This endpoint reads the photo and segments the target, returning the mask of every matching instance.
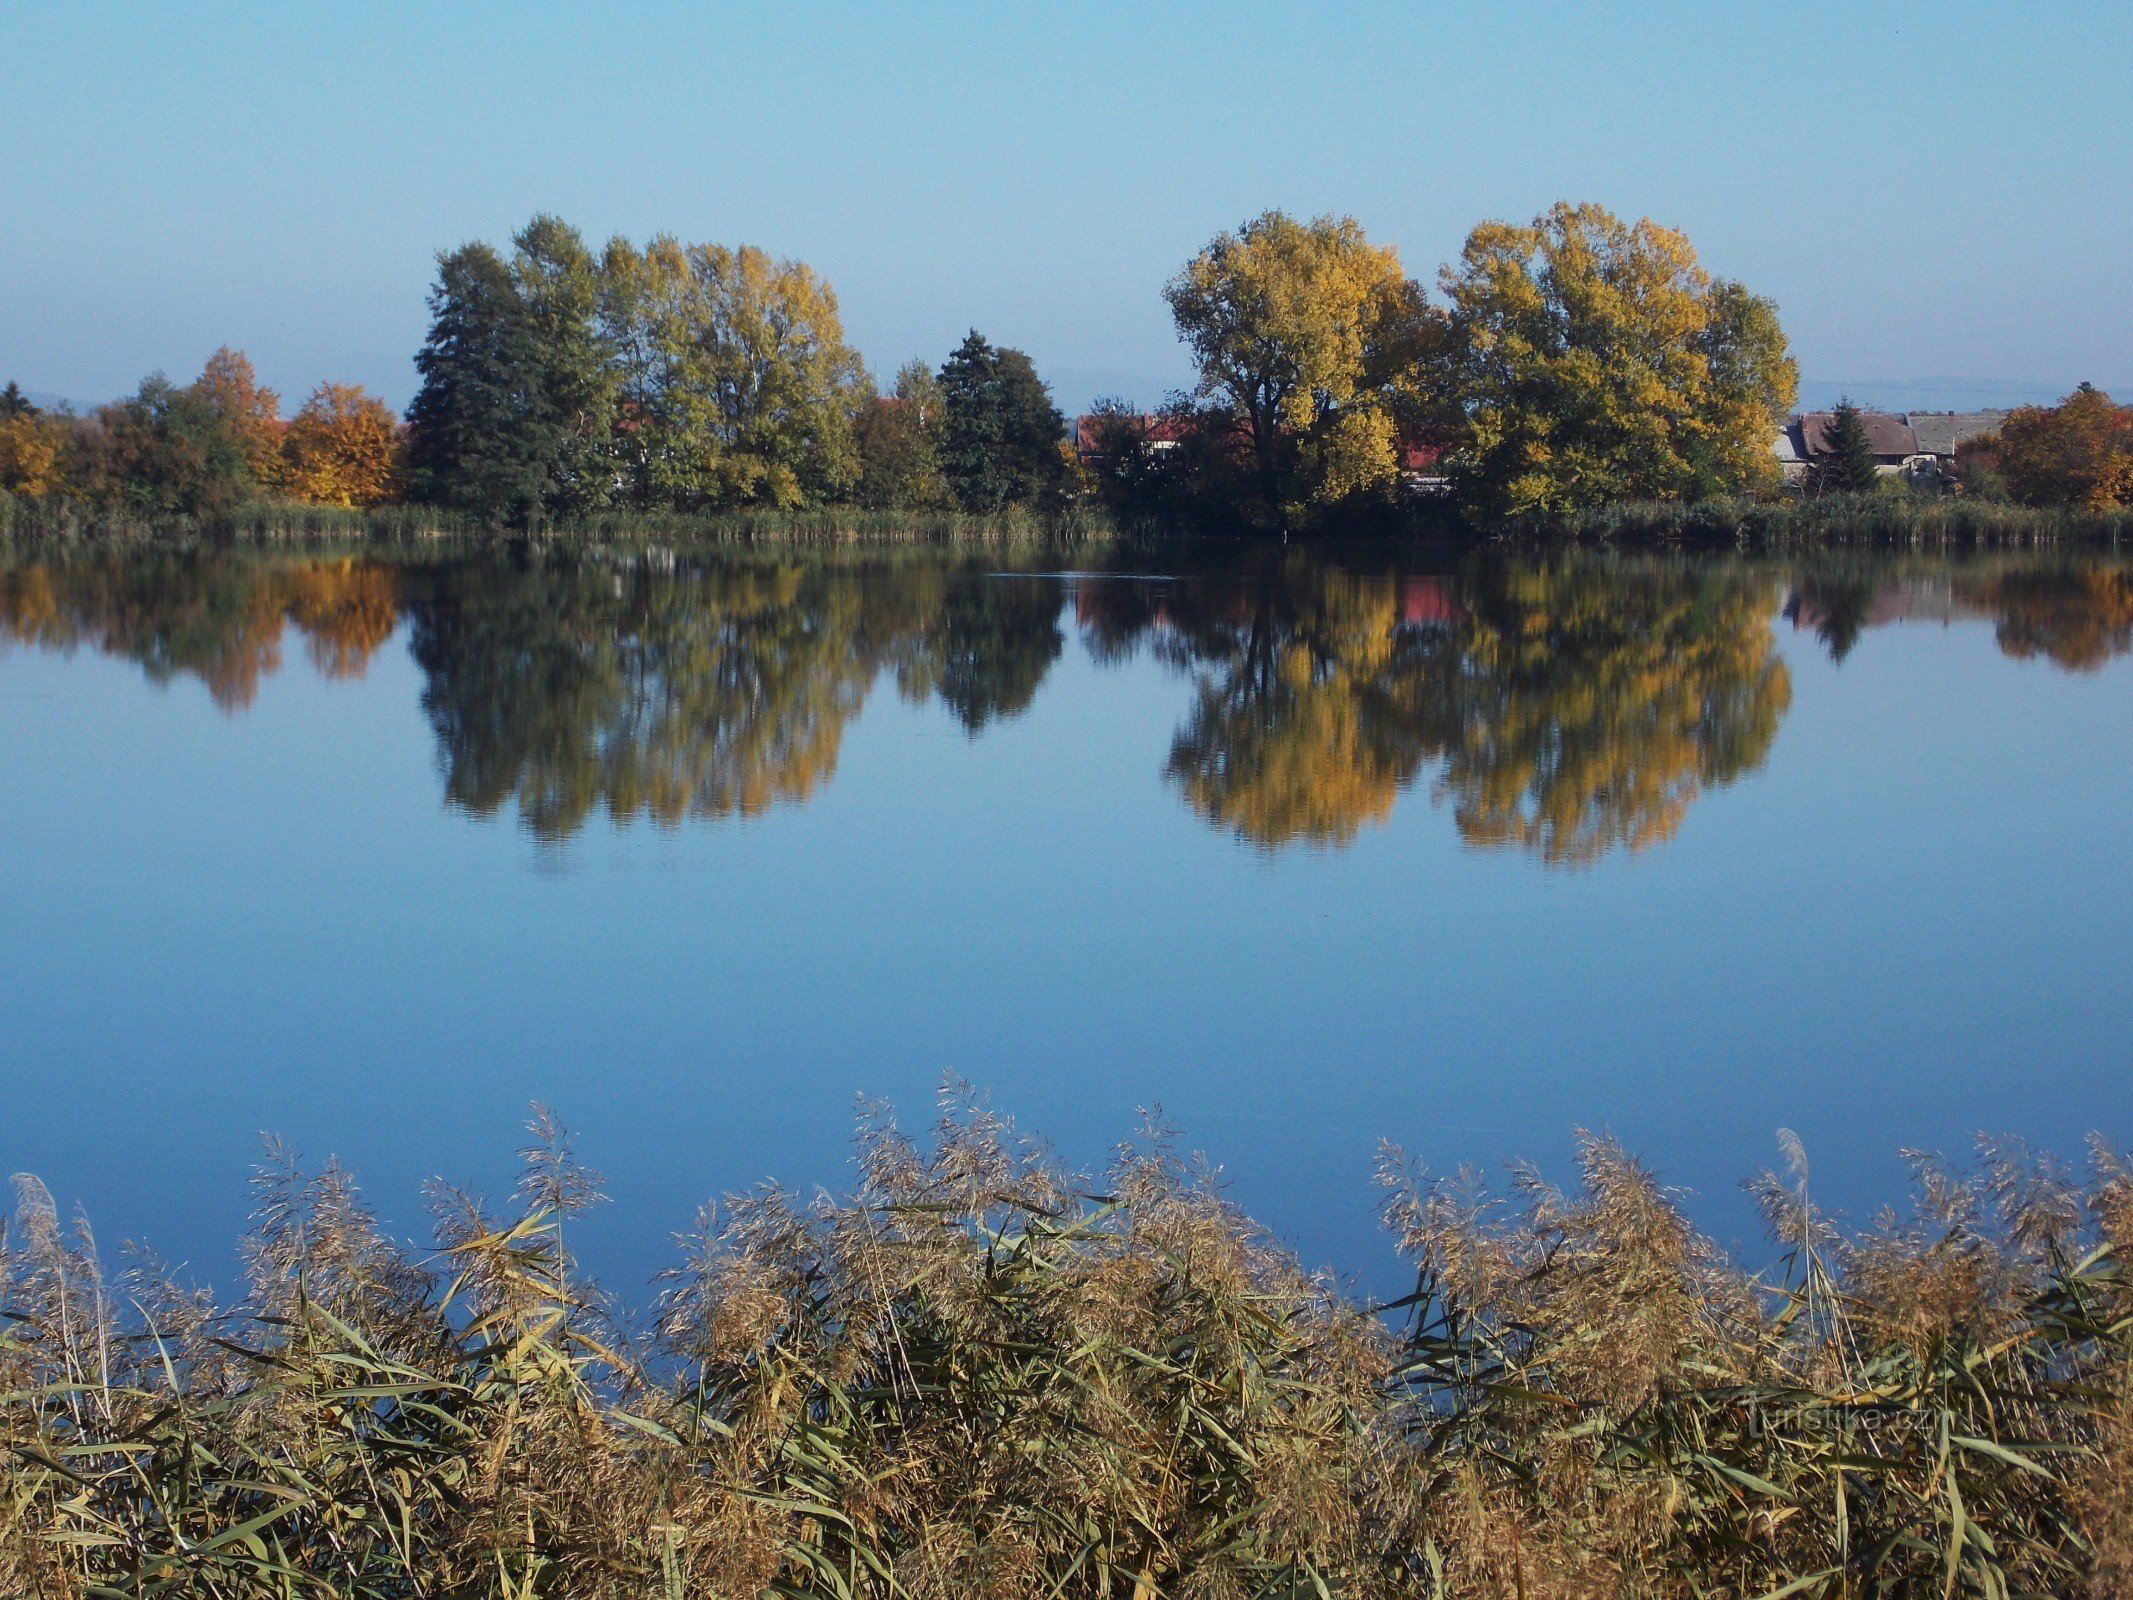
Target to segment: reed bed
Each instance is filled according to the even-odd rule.
[[[1920,1160],[1911,1208],[1845,1234],[1813,1207],[1802,1157],[1755,1184],[1782,1259],[1751,1277],[1700,1236],[1652,1175],[1604,1139],[1581,1145],[1581,1183],[1565,1193],[1520,1173],[1505,1196],[1419,1177],[1387,1152],[1385,1217],[1417,1287],[1395,1306],[1362,1306],[1280,1250],[1158,1131],[1127,1147],[1092,1185],[958,1091],[924,1142],[874,1111],[861,1121],[856,1192],[810,1203],[762,1190],[706,1214],[638,1327],[578,1275],[565,1234],[599,1189],[549,1117],[537,1116],[514,1203],[499,1217],[451,1188],[433,1190],[436,1248],[420,1253],[385,1239],[342,1170],[305,1175],[278,1154],[261,1173],[242,1301],[219,1306],[144,1261],[115,1270],[26,1178],[1,1251],[0,1592],[11,1596],[394,1597],[1249,1597],[2123,1596],[2133,1584],[2133,1301],[2120,1264],[2133,1232],[2133,1171],[2100,1146],[2083,1181],[2011,1144],[1984,1144],[1965,1173]]]
[[[1782,551],[1815,548],[1970,549],[2117,548],[2133,535],[2133,513],[2034,506],[1904,491],[1863,495],[1822,495],[1778,500],[1616,504],[1479,531],[1512,541],[1647,544]]]
[[[503,527],[428,507],[405,505],[353,508],[262,502],[213,518],[150,516],[58,497],[28,498],[0,492],[0,537],[126,543],[213,540],[268,544],[368,541],[392,543],[474,538],[582,541],[634,541],[733,546],[804,546],[883,545],[1004,547],[1107,542],[1116,536],[1109,515],[1084,506],[1042,512],[1016,504],[991,514],[872,511],[846,505],[784,511],[770,508],[709,513],[614,512],[529,529]]]

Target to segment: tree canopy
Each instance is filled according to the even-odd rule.
[[[1771,444],[1796,396],[1797,376],[1771,303],[1705,273],[1685,235],[1647,220],[1628,225],[1600,206],[1563,203],[1525,226],[1487,222],[1470,232],[1459,261],[1440,275],[1448,310],[1446,336],[1428,364],[1436,413],[1453,439],[1452,477],[1469,505],[1499,514],[1559,511],[1629,499],[1677,500],[1767,490],[1777,479]]]
[[[2085,382],[2056,407],[2023,407],[2008,415],[1999,440],[1998,469],[2015,498],[2034,505],[2071,505],[2098,511],[2133,504],[2133,409],[2118,406],[2108,394]]]
[[[1387,487],[1396,477],[1400,398],[1435,330],[1420,290],[1403,272],[1395,249],[1371,244],[1353,218],[1324,216],[1306,224],[1271,210],[1210,242],[1164,289],[1179,332],[1199,367],[1197,394],[1229,416],[1248,441],[1260,492],[1272,514],[1283,522],[1358,491]]]
[[[1063,482],[1065,421],[1027,355],[1018,349],[994,346],[974,329],[941,367],[937,380],[945,416],[939,454],[942,471],[959,505],[967,512],[988,514],[1010,503],[1040,503],[1056,495]]]

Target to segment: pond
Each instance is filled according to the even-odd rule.
[[[1906,1146],[1962,1153],[1976,1130],[2015,1134],[2077,1157],[2089,1132],[2133,1138],[2133,570],[2103,558],[1818,556],[1797,561],[1261,549],[1098,557],[505,549],[346,554],[115,550],[0,554],[0,1160],[85,1208],[110,1256],[133,1239],[226,1286],[263,1131],[352,1167],[395,1232],[426,1235],[420,1185],[439,1174],[504,1200],[530,1105],[554,1106],[612,1197],[577,1233],[587,1262],[637,1302],[701,1203],[763,1181],[840,1188],[859,1096],[922,1125],[952,1075],[1095,1171],[1147,1112],[1222,1168],[1235,1199],[1312,1261],[1376,1288],[1395,1276],[1372,1216],[1381,1139],[1442,1171],[1526,1159],[1567,1178],[1577,1128],[1609,1131],[1681,1187],[1700,1222],[1762,1259],[1741,1182],[1798,1132],[1821,1199],[1860,1218],[1902,1193]]]

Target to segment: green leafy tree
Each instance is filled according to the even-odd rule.
[[[936,376],[923,362],[913,361],[899,371],[893,394],[863,403],[859,410],[857,434],[860,474],[856,493],[861,505],[880,510],[939,510],[954,503],[942,470],[938,444],[943,432],[944,399]]]
[[[136,394],[98,409],[92,420],[89,443],[94,498],[148,517],[189,516],[210,520],[225,516],[258,494],[259,486],[248,459],[245,439],[218,408],[212,394],[198,385],[180,387],[158,372],[143,381]]]
[[[1065,477],[1064,420],[1026,353],[1015,349],[994,347],[974,329],[943,366],[938,379],[945,410],[940,456],[943,472],[960,506],[971,513],[990,513],[1011,502],[1040,503],[1059,494]]]
[[[1450,438],[1453,483],[1467,505],[1490,515],[1544,513],[1631,499],[1678,500],[1775,489],[1778,473],[1770,446],[1796,394],[1797,376],[1771,303],[1705,273],[1685,235],[1647,220],[1628,225],[1599,206],[1559,204],[1527,226],[1487,222],[1471,231],[1459,261],[1441,274],[1449,315],[1445,339],[1426,361],[1431,409]]]
[[[1823,458],[1815,464],[1817,486],[1829,492],[1854,494],[1871,493],[1877,485],[1879,476],[1871,443],[1860,411],[1846,398],[1835,407],[1825,431]]]

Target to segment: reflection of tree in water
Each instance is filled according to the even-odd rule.
[[[2133,648],[2133,572],[2109,559],[1991,559],[1965,565],[1872,556],[1825,556],[1808,561],[1793,575],[1783,614],[1796,627],[1811,629],[1840,664],[1865,631],[1908,622],[1946,625],[1969,619],[1992,619],[2002,653],[2021,660],[2042,656],[2068,671],[2088,671]]]
[[[1438,793],[1451,801],[1463,837],[1474,843],[1519,845],[1552,862],[1590,862],[1617,845],[1634,850],[1670,837],[1702,788],[1727,784],[1761,766],[1790,701],[1790,677],[1774,646],[1769,585],[1729,569],[1620,569],[1577,562],[1489,572],[1472,586],[1469,615],[1456,632],[1459,660],[1433,679],[1449,712]]]
[[[188,675],[200,679],[218,707],[230,713],[250,706],[262,680],[280,668],[284,626],[295,624],[320,672],[336,677],[359,676],[393,629],[398,613],[398,575],[392,567],[369,561],[273,559],[221,551],[126,551],[0,567],[0,636],[59,651],[87,647],[136,663],[158,684]]]
[[[1635,849],[1670,836],[1702,786],[1727,783],[1762,761],[1789,700],[1789,678],[1773,647],[1768,586],[1735,572],[1621,568],[1582,560],[1534,566],[1476,565],[1458,585],[1338,572],[1297,557],[1243,585],[1180,585],[1144,625],[1160,650],[1197,672],[1196,702],[1174,741],[1168,773],[1198,813],[1258,844],[1346,844],[1366,822],[1380,821],[1427,761],[1439,764],[1435,795],[1451,804],[1461,835],[1475,845],[1516,845],[1553,862],[1588,862],[1618,845]],[[1080,614],[1113,653],[1124,647],[1118,620],[1098,584]],[[1145,598],[1120,594],[1125,609],[1147,609]]]
[[[992,721],[1013,717],[1026,710],[1064,645],[1059,626],[1063,586],[1056,577],[966,574],[949,581],[927,626],[913,634],[898,664],[898,687],[907,699],[920,700],[929,692],[937,694],[970,733],[976,734]]]
[[[2014,571],[1991,584],[1990,600],[1997,614],[1996,636],[2000,649],[2012,658],[2027,659],[2041,654],[2068,671],[2095,671],[2111,658],[2133,651],[2133,574],[2118,568],[2097,566],[2054,570]]]
[[[640,814],[669,825],[690,818],[757,815],[776,803],[805,800],[833,776],[845,723],[860,710],[879,671],[893,663],[900,686],[914,699],[937,692],[971,731],[1026,707],[1059,648],[1057,581],[997,583],[932,567],[725,562],[678,568],[633,560],[469,566],[436,585],[416,610],[415,655],[430,677],[424,701],[440,740],[449,800],[483,815],[514,799],[529,824],[546,838],[571,835],[599,808],[618,820]]]
[[[1403,635],[1397,627],[1391,580],[1319,570],[1298,559],[1212,613],[1181,605],[1177,649],[1198,671],[1196,702],[1172,745],[1167,773],[1197,812],[1257,843],[1347,843],[1364,823],[1383,819],[1425,754],[1398,699],[1428,641]]]
[[[1875,623],[1874,606],[1879,592],[1876,583],[1853,574],[1814,574],[1797,581],[1784,607],[1784,616],[1797,627],[1811,627],[1834,661],[1840,665],[1852,651],[1865,628]]]
[[[515,799],[527,823],[544,837],[568,837],[598,808],[618,819],[643,814],[670,825],[689,817],[759,814],[776,801],[804,799],[833,774],[844,723],[863,701],[875,665],[856,652],[847,591],[806,581],[795,567],[764,566],[676,575],[642,563],[541,564],[458,568],[416,607],[413,651],[429,678],[423,701],[439,739],[448,801],[484,815]]]

